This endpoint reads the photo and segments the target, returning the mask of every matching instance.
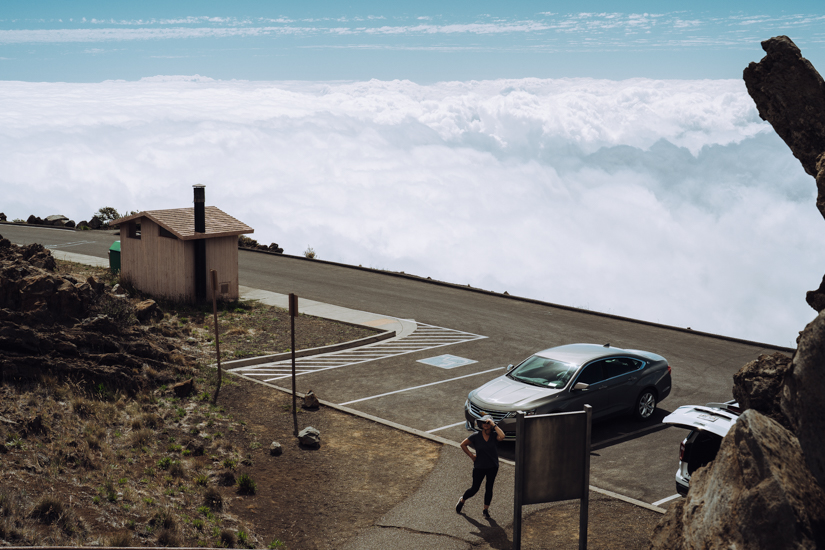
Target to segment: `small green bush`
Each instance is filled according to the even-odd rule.
[[[172,463],[172,459],[169,457],[162,457],[162,458],[158,460],[157,465],[158,468],[162,470],[168,470],[170,467]]]
[[[238,488],[238,492],[242,494],[247,494],[251,495],[256,493],[256,483],[249,474],[243,473],[238,477],[237,482]]]

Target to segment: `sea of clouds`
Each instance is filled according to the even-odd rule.
[[[399,271],[594,310],[788,346],[815,313],[804,302],[804,291],[817,287],[825,270],[821,253],[825,224],[814,206],[815,184],[756,110],[740,80],[695,81],[536,79],[454,82],[420,85],[408,81],[302,82],[215,81],[200,77],[154,77],[135,82],[113,81],[91,84],[0,82],[0,210],[12,218],[61,213],[79,222],[106,205],[122,211],[190,207],[193,183],[206,183],[207,201],[252,226],[260,243],[278,242],[288,254],[301,254],[310,245],[322,259]]]

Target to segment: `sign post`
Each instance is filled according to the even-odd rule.
[[[544,415],[526,416],[520,412],[516,415],[515,475],[513,541],[513,550],[521,550],[522,505],[575,499],[580,498],[579,550],[586,550],[589,498],[590,452],[592,407],[586,404],[583,411]]]
[[[298,433],[297,412],[296,389],[296,362],[295,339],[295,318],[298,314],[298,296],[290,292],[289,297],[289,311],[291,322],[291,354],[292,376],[292,406],[294,430],[293,435],[297,437]]]

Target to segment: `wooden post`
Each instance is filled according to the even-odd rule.
[[[289,293],[289,312],[291,320],[291,353],[292,375],[292,389],[293,417],[294,431],[293,435],[297,437],[298,433],[297,411],[296,388],[296,361],[295,338],[295,318],[298,314],[298,298],[295,294]]]
[[[220,354],[218,321],[216,301],[217,289],[217,274],[216,270],[210,270],[212,287],[213,314],[214,320],[215,337],[218,373],[218,378],[216,387],[212,402],[214,404],[216,404],[221,386],[222,378],[221,359]]]

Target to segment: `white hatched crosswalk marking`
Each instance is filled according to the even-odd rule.
[[[480,335],[421,323],[417,323],[416,330],[407,336],[397,340],[388,340],[371,344],[358,348],[339,351],[326,354],[296,358],[296,375],[304,374],[348,366],[425,350],[487,338]],[[276,362],[240,367],[231,370],[238,374],[268,382],[291,377],[291,359]]]

